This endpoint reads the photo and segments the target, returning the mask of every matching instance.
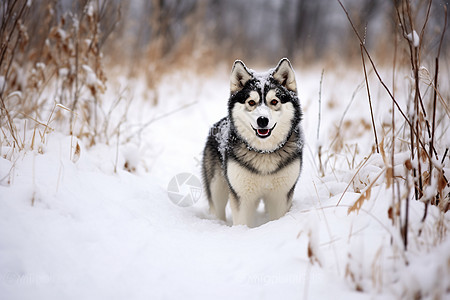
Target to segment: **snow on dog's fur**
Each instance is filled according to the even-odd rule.
[[[230,81],[230,97],[228,103],[228,116],[213,125],[210,131],[204,151],[202,167],[204,184],[211,211],[220,219],[226,220],[225,208],[229,198],[232,212],[233,224],[252,226],[255,212],[260,201],[264,201],[266,211],[272,221],[281,217],[291,208],[294,189],[300,174],[302,163],[303,133],[300,123],[302,114],[297,92],[295,75],[289,60],[284,57],[275,68],[265,73],[257,73],[247,68],[243,62],[238,60],[233,65]]]

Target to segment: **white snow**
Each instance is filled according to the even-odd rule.
[[[69,73],[69,69],[67,68],[60,68],[58,71],[58,75],[61,77],[66,77]]]
[[[83,70],[86,72],[86,84],[91,86],[95,86],[96,85],[98,81],[97,77],[95,73],[91,68],[90,66],[86,65],[82,65]]]
[[[223,160],[224,160],[228,145],[227,144],[228,136],[229,138],[230,128],[231,124],[229,119],[224,119],[218,126],[216,129],[212,129],[213,131],[217,130],[217,132],[213,132],[215,138],[219,145],[219,151]]]
[[[407,35],[408,40],[412,42],[414,47],[418,47],[420,43],[420,39],[416,31],[414,29],[413,32],[408,34]]]
[[[4,90],[2,89],[6,89],[5,83],[6,84],[5,78],[4,76],[0,76],[0,91]]]
[[[261,91],[263,90],[266,83],[271,76],[272,73],[274,72],[275,68],[262,72],[258,72],[251,69],[248,69],[259,82],[259,87],[261,90]]]
[[[67,35],[66,31],[61,28],[58,28],[57,30],[57,34],[58,33],[60,38],[62,39],[60,40],[66,40],[67,36]]]
[[[15,97],[22,98],[22,92],[18,91],[15,91],[11,93],[6,97],[8,98]]]
[[[36,62],[36,68],[41,70],[45,70],[46,65],[44,65],[46,64],[42,62],[38,62],[37,64]]]
[[[94,8],[92,4],[93,3],[89,3],[88,7],[87,5],[86,13],[89,17],[93,17],[94,13]]]
[[[84,70],[85,74],[85,83],[88,87],[95,88],[99,88],[100,90],[104,90],[104,86],[103,82],[99,79],[94,71],[89,65],[84,65],[86,64],[82,65],[82,69]]]
[[[322,157],[326,175],[318,178],[316,146],[318,109],[317,98],[321,73],[319,69],[297,70],[297,81],[301,83],[299,96],[304,112],[305,141],[303,170],[294,195],[294,203],[290,212],[279,220],[268,222],[261,206],[258,212],[258,227],[231,226],[230,211],[227,207],[228,222],[224,223],[209,214],[205,194],[194,206],[183,208],[171,203],[167,193],[167,185],[174,176],[185,171],[201,178],[201,154],[210,126],[226,115],[229,90],[226,70],[209,78],[194,80],[195,76],[175,74],[164,80],[157,91],[162,99],[155,109],[145,99],[145,80],[135,83],[132,102],[120,135],[111,137],[109,144],[98,143],[89,149],[86,142],[55,131],[46,136],[42,155],[36,148],[18,152],[2,143],[0,155],[0,294],[2,299],[348,299],[390,299],[439,296],[446,297],[450,288],[450,240],[444,236],[440,241],[432,229],[439,224],[448,228],[450,219],[435,207],[430,207],[426,222],[422,225],[423,202],[410,201],[410,232],[422,231],[420,238],[410,240],[409,252],[404,252],[399,233],[387,215],[392,193],[381,180],[373,185],[370,199],[366,200],[358,214],[346,212],[360,195],[357,191],[372,183],[383,166],[380,155],[373,154],[349,186],[358,165],[370,153],[373,139],[371,130],[345,138],[351,147],[358,146],[358,152],[327,157],[328,145],[336,136],[336,127],[357,83],[363,81],[363,74],[351,72],[325,73],[322,89],[323,102],[321,132]],[[364,92],[359,92],[344,120],[371,120]],[[392,105],[380,96],[374,110],[379,121]],[[197,99],[198,103],[179,110],[187,99]],[[399,153],[396,162],[400,168],[408,155]],[[114,89],[108,87],[106,97],[115,101]],[[26,144],[31,145],[32,129],[24,137]],[[80,145],[77,160],[73,160],[76,143]],[[109,86],[118,85],[112,80],[108,80]],[[356,167],[348,168],[354,158]],[[149,124],[143,130],[139,124]]]

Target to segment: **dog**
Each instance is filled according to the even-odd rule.
[[[301,124],[302,112],[298,96],[294,70],[287,58],[282,58],[275,68],[263,73],[258,73],[250,69],[240,60],[236,60],[232,68],[230,80],[230,96],[228,102],[228,116],[215,123],[210,130],[203,153],[202,168],[203,182],[211,212],[220,219],[226,221],[225,207],[229,199],[232,213],[233,225],[242,225],[253,226],[256,211],[261,199],[264,203],[265,210],[270,220],[275,220],[285,215],[291,207],[294,190],[301,172],[304,136]]]

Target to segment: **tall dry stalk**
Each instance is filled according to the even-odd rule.
[[[436,116],[439,109],[437,98],[442,98],[438,85],[440,52],[447,24],[447,15],[445,7],[445,21],[441,32],[439,46],[435,60],[435,68],[434,77],[428,82],[424,82],[423,76],[424,52],[426,33],[426,27],[429,21],[431,8],[431,0],[427,2],[424,22],[419,27],[413,16],[417,15],[412,11],[420,7],[413,8],[411,1],[405,0],[395,2],[396,21],[400,24],[400,33],[408,50],[407,54],[410,68],[412,73],[413,84],[411,88],[411,98],[407,99],[407,108],[402,107],[395,96],[394,87],[390,89],[384,82],[372,57],[366,47],[361,36],[356,29],[348,12],[340,0],[337,0],[343,9],[354,32],[359,40],[362,54],[364,71],[366,70],[363,53],[367,56],[379,82],[389,95],[393,106],[391,136],[392,142],[390,146],[391,159],[384,159],[387,169],[387,186],[392,188],[392,204],[388,213],[394,224],[398,225],[405,249],[408,247],[409,210],[410,200],[408,196],[402,198],[401,194],[408,195],[410,186],[408,177],[412,179],[412,187],[415,200],[424,202],[424,221],[427,214],[428,204],[439,205],[444,212],[448,210],[449,193],[445,192],[449,185],[444,168],[444,164],[448,164],[446,157],[447,149],[442,149],[442,145],[436,145]],[[408,149],[410,154],[410,158],[405,165],[407,177],[402,179],[405,183],[402,187],[393,172],[395,152],[395,141],[398,139],[409,141]],[[395,128],[400,128],[405,124],[409,129],[407,136],[395,136]],[[433,88],[432,97],[421,91],[421,85],[425,83]],[[404,124],[395,124],[394,107],[399,112],[403,119]],[[394,55],[394,62],[398,61],[396,49]],[[441,122],[441,126],[448,126],[448,121]],[[443,111],[446,111],[445,101],[441,101],[444,107]],[[393,84],[398,80],[393,74]],[[436,164],[436,161],[442,161],[441,165]],[[427,111],[426,107],[431,107],[431,111]],[[398,189],[397,197],[394,189]],[[400,193],[400,188],[406,192]],[[425,101],[432,104],[426,105]],[[384,149],[382,153],[385,158]],[[420,35],[416,33],[420,30]]]
[[[14,141],[14,147],[22,148],[23,146],[18,137],[17,130],[13,122],[13,118],[10,114],[9,109],[6,102],[9,95],[12,83],[10,79],[13,66],[18,51],[24,52],[23,50],[28,41],[28,36],[23,24],[23,20],[29,8],[29,1],[7,0],[2,2],[0,9],[1,20],[0,33],[0,101],[1,105],[0,110],[0,126],[2,126],[5,118],[11,136]]]

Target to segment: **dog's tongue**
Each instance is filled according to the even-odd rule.
[[[269,129],[258,129],[258,134],[263,136],[268,134],[269,133]]]

